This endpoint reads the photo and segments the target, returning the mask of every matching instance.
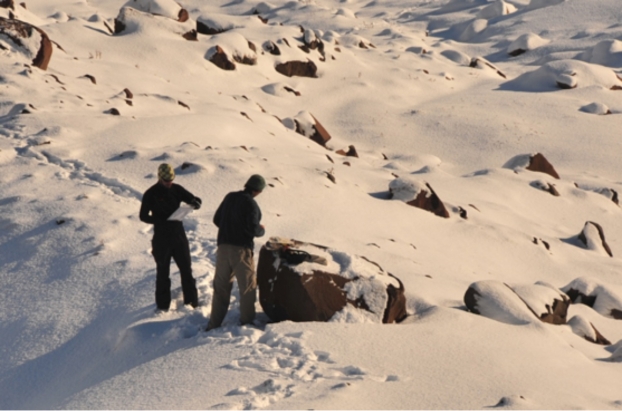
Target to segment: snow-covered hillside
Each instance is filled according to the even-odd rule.
[[[622,409],[622,296],[622,210],[617,199],[622,190],[622,139],[622,10],[618,0],[349,0],[261,1],[140,0],[0,0],[0,408],[5,409],[523,409]],[[226,193],[240,189],[251,174],[263,174],[269,185],[258,198],[267,235],[256,240],[256,254],[269,237],[291,238],[325,246],[348,261],[362,256],[403,281],[409,317],[399,324],[379,324],[350,306],[326,322],[270,322],[257,302],[259,326],[240,326],[237,288],[223,328],[203,332],[210,315],[217,232],[211,218]],[[154,313],[155,264],[150,253],[153,230],[137,218],[143,192],[157,181],[157,166],[164,161],[176,168],[177,182],[204,200],[202,208],[185,219],[200,302],[197,310],[184,305],[176,266],[172,268],[173,300],[170,312]],[[448,218],[405,204],[430,187],[442,202]],[[545,323],[536,317],[552,309],[553,298],[570,302],[564,324]],[[534,158],[548,160],[549,172],[535,171]],[[599,334],[611,344],[594,344]]]

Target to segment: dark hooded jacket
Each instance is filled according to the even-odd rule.
[[[169,221],[167,220],[179,207],[182,201],[189,204],[193,201],[196,197],[179,184],[173,184],[169,189],[158,182],[151,187],[144,193],[139,214],[140,220],[146,223],[154,225],[154,238],[163,235],[165,236],[184,231],[183,225],[181,221]]]
[[[254,237],[260,237],[265,234],[265,230],[260,224],[262,215],[259,207],[253,197],[250,189],[244,190],[227,194],[218,208],[213,219],[214,224],[219,228],[217,239],[217,245],[226,244],[240,246],[252,249],[254,248]]]

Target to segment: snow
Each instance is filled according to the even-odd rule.
[[[622,321],[613,317],[612,310],[622,310],[622,210],[613,200],[622,190],[619,131],[622,125],[620,0],[408,1],[225,1],[29,0],[12,13],[43,30],[55,44],[47,72],[30,66],[31,56],[0,49],[0,353],[0,409],[413,409],[622,409]],[[239,294],[235,286],[230,310],[221,329],[203,331],[210,317],[217,231],[211,218],[226,193],[240,189],[251,174],[262,174],[269,185],[258,198],[267,235],[256,240],[255,256],[270,237],[290,238],[328,247],[320,252],[334,272],[365,279],[348,286],[349,299],[396,282],[388,272],[403,281],[409,316],[401,324],[379,324],[385,300],[369,301],[373,312],[347,307],[325,323],[270,322],[257,302],[257,325],[239,326]],[[137,219],[142,195],[156,180],[157,166],[166,161],[176,169],[176,182],[203,199],[202,207],[184,218],[201,305],[196,309],[184,306],[176,266],[171,268],[173,302],[168,313],[154,313],[155,264],[150,253],[153,229]],[[572,288],[595,299],[593,307],[577,302],[568,308],[568,325],[544,324],[533,315]],[[451,214],[447,219],[404,204],[428,183]],[[232,56],[255,58],[257,63],[226,72],[208,60],[216,45]],[[292,60],[314,62],[318,78],[282,76],[274,66]],[[560,180],[525,169],[535,152],[544,155],[561,176]],[[196,42],[183,38],[199,20],[230,30],[217,35],[198,35]],[[463,296],[474,283],[480,292],[480,315],[467,311]],[[317,121],[332,135],[325,148],[311,140]],[[601,225],[613,257],[604,252],[591,220]],[[605,347],[584,339],[595,334],[591,325],[613,344]],[[118,17],[125,19],[126,29],[115,36],[108,31]],[[354,144],[359,157],[344,157],[335,152]],[[322,52],[299,47],[315,39],[324,42]],[[271,55],[263,45],[277,44],[282,55]],[[181,6],[190,14],[187,22],[177,22]],[[588,247],[577,238],[587,226]],[[559,197],[544,191],[553,181]],[[510,57],[514,47],[527,52]]]

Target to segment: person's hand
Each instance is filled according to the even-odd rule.
[[[194,208],[194,210],[199,210],[202,204],[202,200],[200,198],[196,197],[190,202],[190,206]]]

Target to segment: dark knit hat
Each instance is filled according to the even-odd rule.
[[[175,179],[175,174],[174,170],[171,165],[170,165],[166,163],[162,163],[158,168],[158,178],[161,180],[168,182],[169,182]]]
[[[244,187],[255,191],[262,191],[265,189],[266,185],[265,179],[260,175],[256,174],[254,174],[249,178]]]

